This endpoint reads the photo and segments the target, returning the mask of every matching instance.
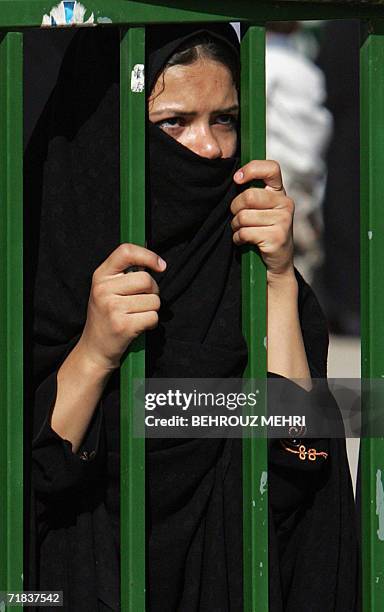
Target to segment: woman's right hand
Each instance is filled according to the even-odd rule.
[[[143,332],[157,326],[160,302],[158,285],[148,272],[142,271],[123,273],[129,266],[141,266],[157,272],[163,272],[167,264],[152,251],[138,245],[123,243],[113,251],[110,255],[93,273],[86,323],[77,348],[84,351],[90,361],[109,372],[120,366],[120,360],[130,343]]]

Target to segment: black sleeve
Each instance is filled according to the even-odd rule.
[[[54,431],[51,426],[51,417],[57,393],[57,375],[58,368],[43,380],[38,387],[35,393],[33,413],[32,467],[34,488],[36,492],[48,495],[59,495],[71,489],[90,484],[100,471],[106,460],[106,451],[103,432],[104,427],[103,408],[103,398],[99,402],[77,453],[73,453],[71,442],[63,438]],[[75,343],[71,342],[62,359],[61,364],[73,347]]]
[[[268,407],[271,412],[285,414],[306,414],[308,427],[302,431],[290,431],[287,427],[285,431],[286,439],[269,439],[270,493],[270,501],[276,523],[312,496],[327,476],[330,453],[329,432],[344,438],[344,431],[339,409],[335,400],[328,387],[327,378],[328,331],[325,317],[313,291],[296,271],[299,288],[299,315],[305,348],[313,383],[312,391],[307,391],[294,382],[273,373],[268,373]]]
[[[328,331],[324,315],[312,290],[298,274],[300,320],[306,352],[314,384],[311,391],[307,392],[292,381],[283,380],[285,390],[283,400],[299,404],[307,402],[322,415],[333,418],[334,425],[339,425],[339,430],[331,436],[310,438],[310,433],[296,440],[290,438],[269,440],[269,469],[268,474],[270,559],[269,572],[271,602],[275,592],[279,593],[283,603],[280,609],[304,610],[309,600],[316,608],[337,612],[356,609],[356,583],[358,579],[358,554],[353,493],[346,451],[342,420],[336,402],[328,388],[326,377],[327,365]]]

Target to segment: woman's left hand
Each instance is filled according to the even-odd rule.
[[[231,211],[234,216],[231,224],[234,232],[233,239],[236,245],[252,244],[258,247],[267,268],[268,275],[274,276],[279,275],[291,274],[293,270],[293,233],[292,228],[294,208],[294,202],[287,196],[283,186],[280,166],[276,161],[266,160],[253,160],[236,172],[233,179],[239,186],[254,180],[262,180],[265,184],[264,188],[251,187],[243,191],[232,200]]]

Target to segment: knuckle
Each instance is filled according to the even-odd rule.
[[[251,173],[252,174],[257,174],[258,171],[260,166],[260,160],[251,160],[251,161],[248,166]]]
[[[133,245],[130,243],[123,243],[117,248],[121,251],[122,255],[128,258],[132,257],[134,249],[134,245]]]
[[[267,160],[269,161],[270,171],[272,175],[280,174],[281,170],[280,165],[276,160]]]
[[[141,271],[136,273],[137,275],[137,279],[140,286],[143,290],[149,290],[151,289],[153,284],[153,280],[151,276],[148,272],[144,271]]]
[[[287,197],[285,198],[286,204],[286,206],[290,214],[291,214],[294,212],[295,208],[295,204],[293,199],[289,197]]]
[[[94,291],[99,292],[102,294],[104,292],[105,278],[102,271],[101,266],[100,266],[93,272],[91,280],[91,291],[94,292]]]
[[[99,280],[97,279],[93,279],[92,281],[91,294],[92,299],[96,302],[99,302],[104,296],[105,289],[103,283],[99,282]]]
[[[284,229],[280,226],[277,226],[275,230],[275,236],[276,246],[278,246],[278,247],[285,243],[286,239],[286,233]]]
[[[153,308],[156,312],[157,311],[160,309],[161,305],[161,301],[159,296],[155,294],[153,296]]]
[[[153,281],[154,283],[152,276],[147,272],[143,272],[143,280],[145,287],[145,289],[150,290],[151,290],[153,286]]]
[[[233,200],[230,206],[230,212],[234,215],[236,214],[237,206],[237,198]]]
[[[147,311],[146,322],[146,327],[149,329],[155,328],[158,324],[159,318],[158,313],[155,311],[149,311],[148,313]]]
[[[278,218],[278,223],[283,225],[284,227],[291,224],[292,218],[292,214],[289,210],[285,209],[283,209],[279,211]]]
[[[243,209],[244,210],[239,211],[238,216],[238,220],[240,224],[241,225],[245,224],[247,220],[247,211]]]
[[[241,241],[245,241],[247,238],[247,229],[245,228],[240,228],[238,232],[238,237],[240,240]]]
[[[249,206],[251,206],[255,201],[255,195],[252,189],[247,189],[243,194],[245,203]]]
[[[92,285],[97,283],[99,280],[100,273],[100,269],[98,266],[94,271],[92,275]]]

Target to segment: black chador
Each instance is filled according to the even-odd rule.
[[[119,524],[127,518],[119,515],[119,372],[110,378],[79,451],[72,454],[71,445],[50,428],[50,417],[55,400],[57,370],[80,336],[85,322],[92,273],[120,243],[119,220],[119,34],[114,28],[79,31],[68,50],[55,89],[34,134],[27,153],[25,188],[31,253],[37,254],[33,278],[33,354],[35,402],[27,408],[33,412],[33,469],[30,525],[30,588],[64,590],[64,611],[119,610]],[[147,375],[161,377],[241,377],[247,362],[247,348],[241,332],[240,256],[232,240],[229,205],[237,192],[232,179],[239,162],[237,158],[210,160],[198,156],[152,125],[148,127],[148,246],[168,261],[167,271],[157,278],[162,302],[159,327],[147,335]],[[146,456],[147,490],[147,601],[150,612],[242,612],[242,440],[228,439],[147,440]],[[270,511],[270,611],[279,612],[353,612],[355,604],[357,556],[352,492],[344,440],[316,440],[325,455],[316,461],[302,461],[276,440],[270,443],[269,489]],[[328,339],[324,317],[309,286],[298,275],[300,319],[312,377],[325,377]],[[151,87],[168,58],[193,31],[191,25],[148,29],[150,49],[147,77]],[[239,44],[229,26],[217,26],[211,35],[224,38],[235,53]],[[287,389],[302,402],[312,395],[287,380]],[[338,410],[329,394],[329,410]]]

